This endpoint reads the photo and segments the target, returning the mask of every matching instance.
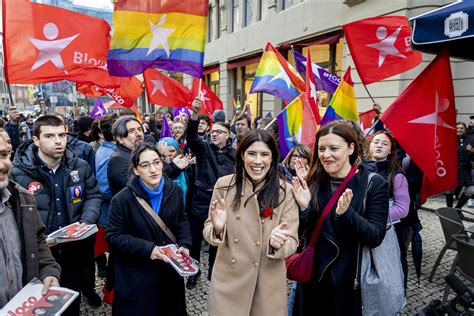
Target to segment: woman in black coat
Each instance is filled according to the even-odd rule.
[[[362,306],[357,267],[359,243],[372,248],[377,247],[384,239],[389,206],[387,182],[380,175],[375,175],[371,178],[370,189],[367,191],[369,171],[361,164],[325,220],[315,247],[314,267],[312,279],[308,283],[298,284],[293,309],[293,315],[362,315]],[[317,134],[313,161],[306,180],[294,177],[293,184],[294,195],[300,207],[300,230],[303,235],[303,240],[309,241],[320,215],[333,194],[356,163],[358,156],[358,148],[357,137],[349,125],[343,122],[337,121],[322,127]]]
[[[115,285],[115,291],[113,305],[113,315],[186,315],[185,293],[183,280],[175,270],[169,265],[158,247],[173,243],[152,217],[138,202],[135,195],[144,199],[159,216],[176,237],[180,252],[188,253],[191,246],[191,238],[189,224],[184,211],[183,195],[179,187],[166,177],[162,176],[163,163],[160,158],[158,150],[147,144],[140,144],[132,154],[132,162],[134,177],[126,188],[122,190],[112,199],[106,233],[106,238],[110,247],[116,256]]]

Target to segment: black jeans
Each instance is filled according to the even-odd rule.
[[[84,254],[84,266],[85,264],[83,275],[83,282],[81,290],[83,294],[87,295],[95,291],[96,282],[95,271],[95,254],[94,249],[96,238],[95,234],[84,240],[85,253]]]
[[[75,300],[62,315],[69,316],[78,316],[80,311],[81,294],[80,293],[82,288],[84,272],[86,267],[85,259],[87,251],[87,240],[77,241],[61,244],[51,247],[51,251],[56,261],[61,267],[60,286],[79,292],[79,296]]]

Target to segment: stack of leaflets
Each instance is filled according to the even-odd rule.
[[[191,276],[197,274],[199,270],[199,263],[194,259],[190,257],[183,253],[177,253],[178,247],[174,244],[170,244],[159,248],[164,251],[164,255],[173,268],[177,271],[179,275],[184,277],[187,276]]]
[[[34,278],[0,310],[0,315],[13,316],[26,316],[41,315],[52,316],[61,315],[74,300],[75,300],[79,293],[62,287],[51,287],[46,295],[42,296],[41,292],[44,284],[37,278]]]
[[[53,232],[47,236],[46,241],[49,244],[55,244],[68,242],[82,240],[96,233],[99,230],[95,224],[90,225],[86,225],[77,231],[77,229],[81,223],[77,222],[72,224],[62,228]]]

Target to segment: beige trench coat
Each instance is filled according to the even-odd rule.
[[[236,316],[240,315],[271,316],[287,315],[287,292],[285,258],[296,251],[298,236],[298,208],[289,184],[281,180],[281,185],[286,188],[286,196],[283,202],[273,212],[273,217],[261,218],[257,200],[253,193],[252,183],[246,179],[244,184],[240,209],[233,213],[233,201],[235,194],[235,187],[226,190],[233,178],[233,174],[221,178],[217,181],[211,201],[225,199],[227,215],[227,221],[224,229],[220,236],[216,236],[210,217],[206,220],[203,232],[204,237],[211,245],[218,246],[217,255],[213,269],[208,301],[208,307],[209,315],[229,315]],[[291,232],[291,236],[282,248],[274,252],[269,245],[269,238],[272,230],[282,222],[288,223],[287,229]],[[252,196],[245,208],[243,202]],[[283,198],[283,191],[280,189],[280,197]]]

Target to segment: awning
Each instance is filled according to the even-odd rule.
[[[413,26],[412,37],[412,49],[430,53],[438,53],[445,47],[449,48],[451,56],[465,59],[474,60],[474,0],[462,0],[454,3],[426,13],[415,17],[410,20]]]

